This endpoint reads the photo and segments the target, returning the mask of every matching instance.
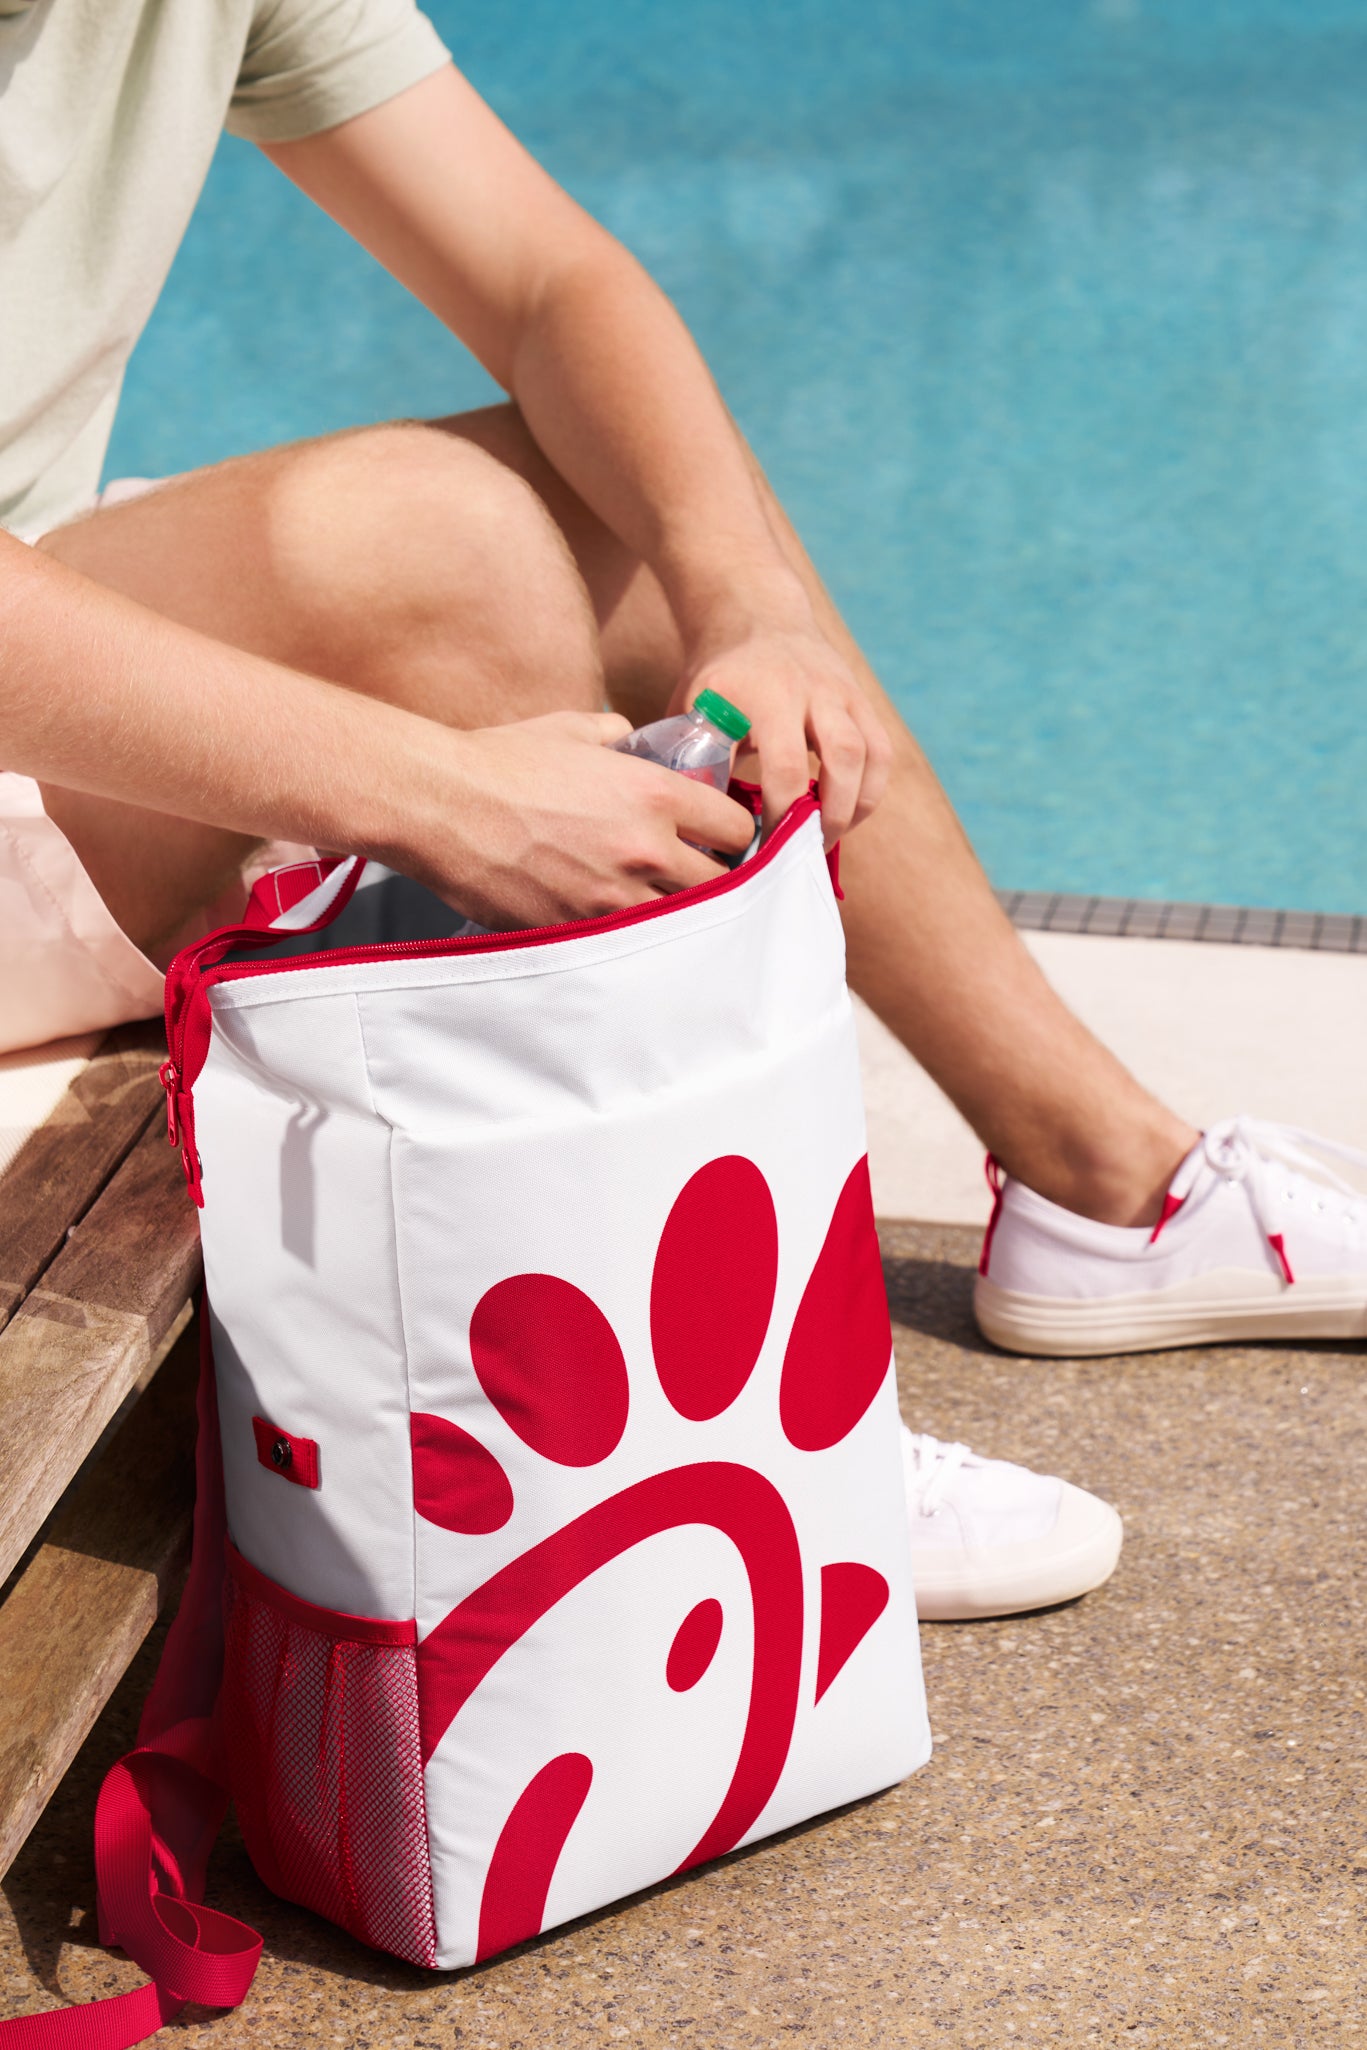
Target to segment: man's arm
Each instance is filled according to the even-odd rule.
[[[721,793],[611,751],[603,744],[625,732],[626,722],[611,715],[568,713],[464,733],[244,652],[162,617],[0,532],[0,765],[43,782],[243,833],[368,853],[417,877],[468,912],[491,924],[540,924],[611,910],[717,876],[716,864],[679,838],[738,852],[747,844],[752,822]]]
[[[829,839],[865,815],[883,792],[890,746],[842,655],[826,640],[766,518],[743,445],[683,322],[634,259],[542,171],[458,72],[447,68],[350,123],[305,140],[268,147],[267,154],[460,336],[516,401],[545,454],[591,508],[658,575],[679,626],[688,658],[680,696],[710,684],[738,703],[753,721],[770,821],[806,787],[809,745],[820,758],[823,807]]]

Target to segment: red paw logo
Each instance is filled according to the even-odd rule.
[[[724,1590],[692,1601],[672,1633],[662,1679],[676,1696],[699,1688],[731,1631],[744,1633],[749,1655],[749,1696],[733,1768],[719,1803],[677,1869],[723,1854],[745,1838],[771,1798],[788,1757],[800,1704],[804,1636],[817,1629],[814,1699],[820,1701],[888,1602],[888,1581],[872,1567],[849,1559],[820,1564],[820,1617],[804,1616],[804,1570],[793,1514],[775,1482],[751,1463],[690,1454],[689,1438],[731,1411],[747,1388],[769,1336],[779,1269],[779,1227],[769,1185],[753,1161],[731,1154],[699,1168],[672,1204],[649,1275],[649,1360],[630,1372],[618,1335],[592,1298],[564,1276],[523,1272],[499,1281],[478,1300],[469,1329],[470,1358],[485,1399],[543,1469],[583,1475],[585,1508],[479,1584],[424,1636],[418,1651],[424,1761],[429,1759],[498,1663],[584,1583],[659,1535],[697,1525],[720,1535],[744,1569]],[[891,1334],[865,1159],[847,1177],[786,1338],[769,1436],[801,1454],[818,1456],[846,1440],[869,1408],[889,1369]],[[595,1778],[588,1751],[564,1750],[535,1772],[506,1815],[483,1881],[477,1951],[485,1957],[540,1930],[557,1863]],[[430,1413],[411,1420],[415,1507],[432,1524],[473,1541],[500,1532],[515,1514],[514,1482],[492,1450],[457,1423]],[[633,1383],[644,1407],[650,1372],[667,1407],[644,1426],[670,1463],[606,1495],[596,1474],[633,1430]]]

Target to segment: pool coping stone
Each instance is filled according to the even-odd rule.
[[[1019,929],[1114,937],[1157,938],[1367,954],[1367,916],[1057,893],[998,890],[996,898]]]

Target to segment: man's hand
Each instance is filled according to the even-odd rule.
[[[719,691],[751,720],[752,732],[745,751],[757,754],[766,831],[805,790],[810,778],[809,752],[817,757],[824,833],[828,848],[874,809],[886,788],[892,759],[891,744],[847,664],[812,619],[770,624],[762,621],[713,643],[687,667],[671,708],[682,709],[705,687]]]
[[[423,788],[404,820],[402,845],[383,851],[382,857],[423,881],[466,914],[497,929],[552,924],[625,909],[725,874],[722,865],[697,850],[701,845],[738,855],[750,844],[754,824],[748,812],[725,795],[649,762],[618,754],[610,745],[631,730],[617,715],[564,712],[506,726],[444,735]]]

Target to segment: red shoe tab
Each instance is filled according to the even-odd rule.
[[[320,1485],[318,1446],[315,1441],[289,1433],[260,1417],[253,1416],[252,1423],[259,1463],[294,1484],[315,1490]]]
[[[1294,1275],[1285,1249],[1284,1238],[1281,1233],[1268,1235],[1268,1241],[1277,1258],[1287,1285],[1294,1285]]]
[[[1164,1198],[1160,1216],[1155,1225],[1149,1241],[1150,1246],[1156,1242],[1167,1223],[1181,1209],[1186,1197],[1176,1197],[1169,1191]]]
[[[985,1172],[989,1187],[993,1191],[994,1202],[985,1233],[977,1272],[984,1278],[988,1276],[992,1244],[1001,1213],[1004,1197],[1004,1176],[999,1162],[990,1151],[985,1158]]]

